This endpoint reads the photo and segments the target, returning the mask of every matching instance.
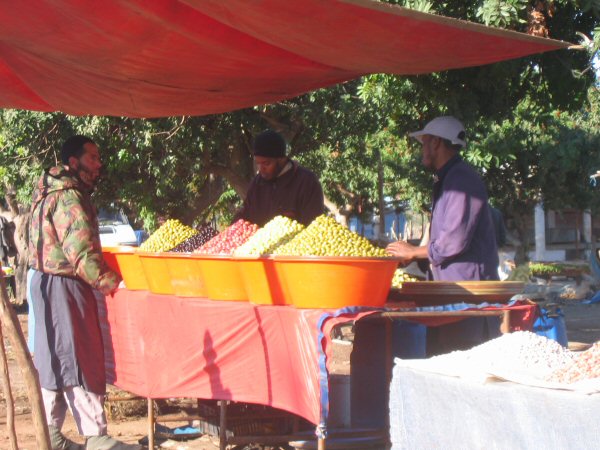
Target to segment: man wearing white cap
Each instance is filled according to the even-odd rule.
[[[413,246],[403,241],[392,243],[387,248],[388,252],[402,259],[403,265],[415,260],[429,260],[433,281],[461,281],[498,280],[498,254],[494,226],[488,201],[487,191],[478,173],[460,157],[460,150],[466,145],[464,127],[460,121],[450,115],[433,119],[421,130],[409,134],[422,143],[422,164],[435,173],[429,241],[424,246]],[[499,336],[499,321],[495,318],[471,318],[455,323],[427,328],[427,355],[431,356],[470,348],[492,338]]]
[[[450,116],[442,116],[432,120],[423,129],[409,134],[422,143],[422,165],[435,173],[429,242],[423,246],[413,246],[403,241],[395,242],[387,247],[388,252],[402,259],[404,264],[420,259],[429,259],[434,281],[498,280],[498,256],[494,226],[488,202],[487,191],[478,173],[460,157],[460,150],[466,145],[464,127],[460,121]]]

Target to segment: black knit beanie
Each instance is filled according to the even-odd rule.
[[[286,143],[283,137],[277,132],[271,130],[267,130],[255,136],[253,144],[253,152],[255,156],[275,158],[286,157]]]

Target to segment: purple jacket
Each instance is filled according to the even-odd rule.
[[[286,172],[273,180],[264,180],[258,173],[251,183],[241,211],[236,214],[233,222],[241,218],[256,224],[261,227],[278,215],[285,216],[307,225],[324,212],[324,198],[322,188],[318,179],[314,173],[301,166],[296,161],[292,161],[292,167]]]
[[[498,280],[498,253],[494,229],[486,189],[478,173],[457,155],[437,172],[438,179],[434,186],[434,196],[428,253],[434,281]]]

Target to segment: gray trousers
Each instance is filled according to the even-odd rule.
[[[92,436],[105,435],[107,432],[107,422],[103,407],[104,403],[104,396],[93,393],[85,390],[79,386],[65,388],[61,391],[53,391],[42,388],[42,395],[47,423],[61,430],[66,416],[67,408],[71,411],[81,436]]]
[[[99,320],[96,296],[92,288],[82,280],[34,271],[31,281],[31,292],[35,314],[34,362],[39,375],[41,387],[50,390],[59,391],[69,387],[80,386],[87,391],[103,396],[106,391],[104,348]]]

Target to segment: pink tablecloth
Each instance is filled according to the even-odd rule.
[[[320,309],[298,309],[288,306],[256,306],[246,302],[213,301],[203,298],[186,298],[122,289],[113,296],[106,297],[106,311],[107,323],[103,323],[105,334],[108,382],[137,395],[154,398],[182,397],[231,400],[268,405],[297,414],[316,424],[320,423],[327,408],[327,373],[325,369],[331,348],[330,330],[337,324],[357,320],[376,311],[362,308],[351,308],[337,311]]]
[[[213,301],[201,298],[186,298],[153,294],[146,291],[119,290],[114,297],[106,297],[108,325],[107,354],[108,382],[137,395],[154,398],[184,397],[232,400],[269,405],[295,413],[316,424],[319,420],[319,382],[318,353],[319,319],[332,311],[309,309],[304,310],[283,306],[257,306],[244,302]],[[330,335],[328,331],[337,323],[350,320],[347,316],[324,320],[325,337]],[[350,315],[352,321],[369,312]],[[331,347],[327,338],[324,346]]]

